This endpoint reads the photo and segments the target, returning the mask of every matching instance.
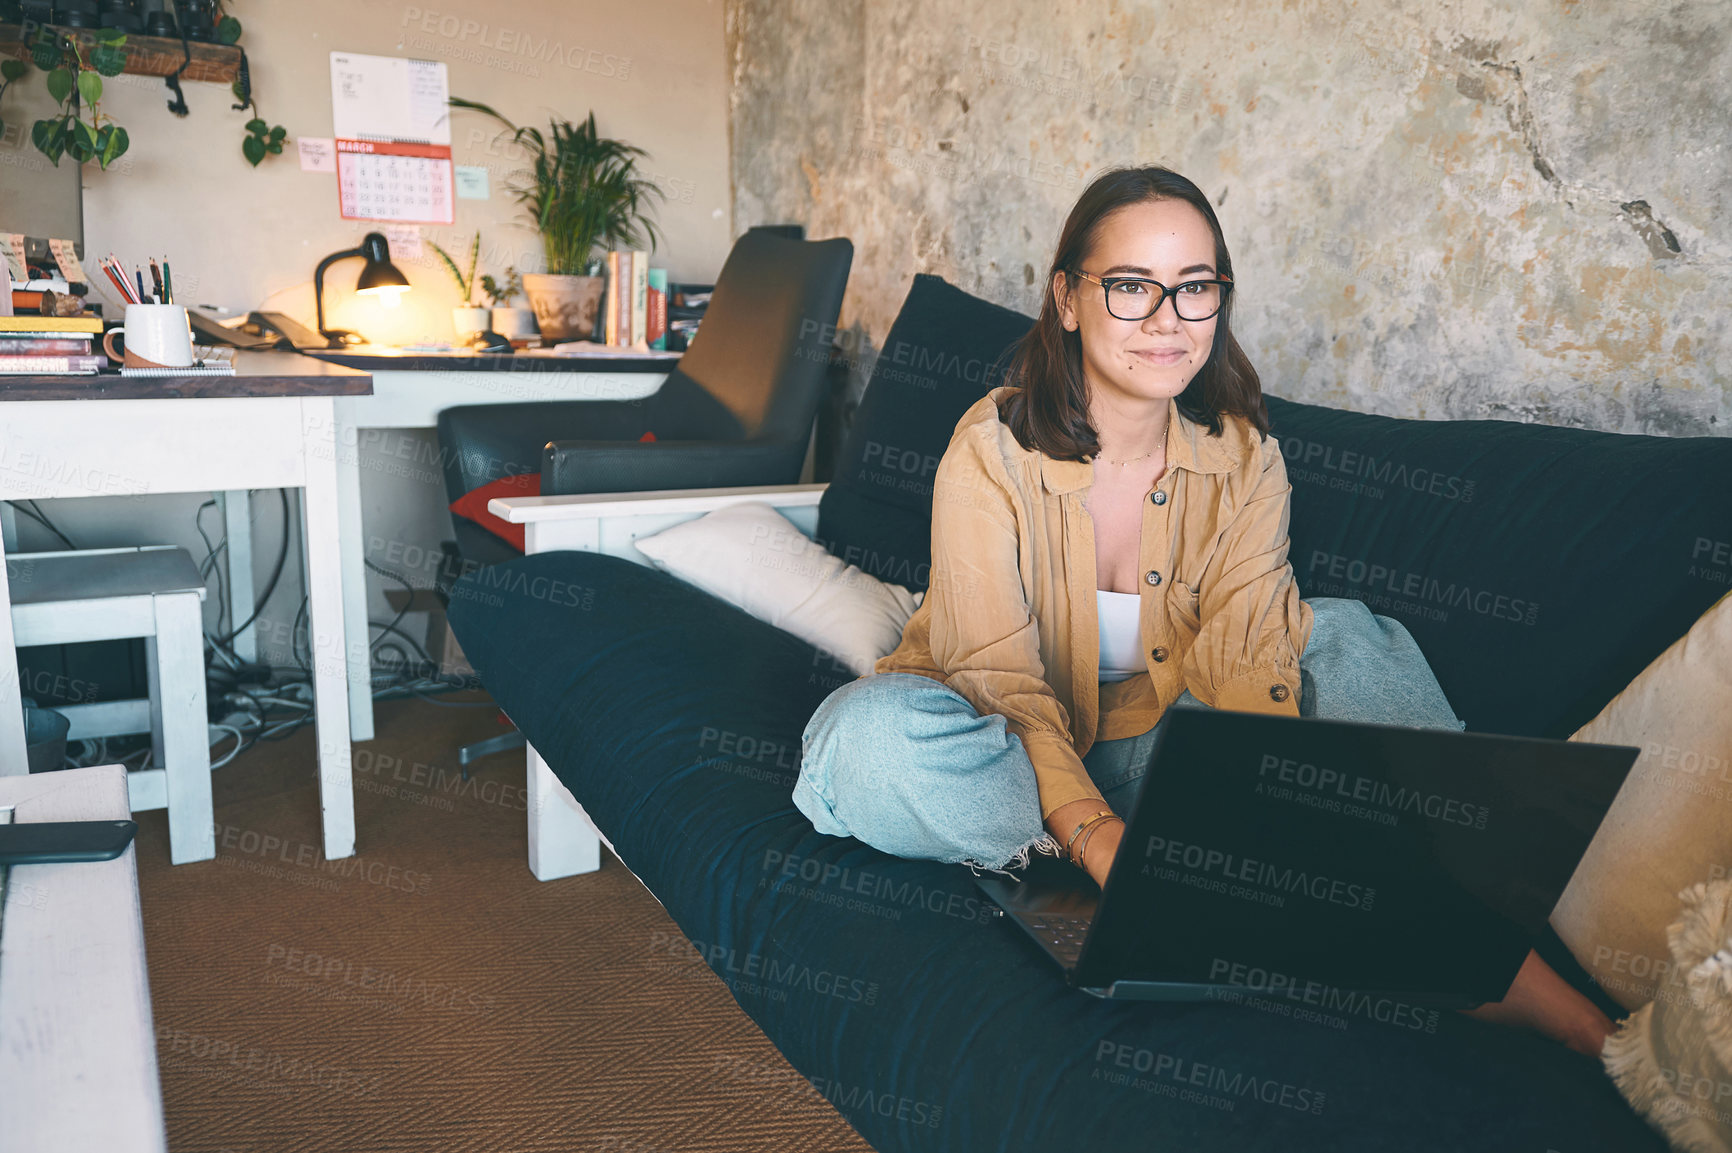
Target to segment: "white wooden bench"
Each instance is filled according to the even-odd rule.
[[[0,1150],[100,1150],[104,1153],[163,1153],[167,1145],[137,882],[136,844],[109,861],[3,866],[4,912],[0,919]],[[124,819],[129,813],[127,772],[118,764],[47,773],[0,776],[0,821],[20,823]]]
[[[508,522],[525,525],[526,554],[565,550],[603,553],[649,566],[649,560],[632,542],[730,505],[746,502],[769,503],[809,536],[816,534],[819,501],[827,485],[815,484],[493,499],[488,510]],[[529,863],[534,876],[543,881],[594,871],[600,867],[600,846],[605,840],[580,806],[531,745],[527,757]]]
[[[16,647],[63,644],[135,637],[146,637],[149,698],[54,706],[71,720],[68,740],[150,732],[155,768],[126,774],[132,812],[168,808],[172,862],[177,864],[214,858],[215,850],[201,605],[207,589],[189,553],[175,546],[138,547],[15,554],[5,559]]]

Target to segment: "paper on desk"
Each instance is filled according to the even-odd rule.
[[[83,270],[76,252],[74,244],[71,240],[54,238],[49,240],[50,251],[61,271],[63,277],[69,282],[86,282],[88,278]]]
[[[0,233],[0,250],[8,266],[11,278],[21,284],[29,280],[25,259],[25,236],[20,233]]]
[[[586,341],[576,341],[557,344],[550,350],[552,354],[564,356],[640,358],[644,357],[678,359],[683,353],[672,351],[651,349],[645,344],[626,346],[609,345]]]

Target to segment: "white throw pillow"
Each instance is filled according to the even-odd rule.
[[[897,584],[884,582],[833,556],[766,503],[746,502],[726,507],[633,542],[656,566],[829,653],[860,677],[871,672],[876,661],[899,645],[903,629],[924,596]]]
[[[1551,923],[1576,958],[1619,1003],[1630,1010],[1682,987],[1683,976],[1671,964],[1665,931],[1674,918],[1678,891],[1703,878],[1725,878],[1732,866],[1732,597],[1725,596],[1571,739],[1643,749],[1551,916]]]

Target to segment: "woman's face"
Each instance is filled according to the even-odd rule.
[[[1109,313],[1100,284],[1078,279],[1067,293],[1065,276],[1056,274],[1053,287],[1065,329],[1080,332],[1085,374],[1092,396],[1113,392],[1127,399],[1164,399],[1180,394],[1209,358],[1219,314],[1202,321],[1180,320],[1170,294],[1155,313],[1141,321],[1120,320]],[[1137,203],[1114,211],[1099,223],[1092,247],[1079,267],[1094,277],[1127,276],[1151,279],[1171,288],[1190,280],[1216,278],[1214,238],[1201,211],[1180,199]],[[1116,311],[1130,313],[1128,308],[1115,302]]]

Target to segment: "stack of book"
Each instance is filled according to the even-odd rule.
[[[604,311],[604,341],[609,346],[642,347],[665,350],[668,327],[668,285],[666,269],[650,268],[648,251],[613,251],[608,254]]]
[[[95,350],[95,341],[102,331],[102,321],[96,317],[25,316],[0,316],[0,375],[66,375],[95,374],[105,365],[107,359]]]

